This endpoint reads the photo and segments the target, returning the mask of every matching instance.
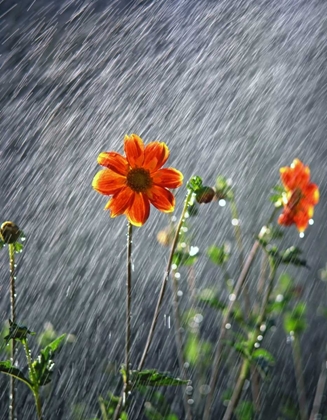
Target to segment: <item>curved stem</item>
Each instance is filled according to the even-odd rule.
[[[30,379],[33,385],[33,392],[37,414],[39,420],[42,420],[42,407],[39,392],[39,385],[38,383],[36,374],[33,366],[30,349],[29,348],[27,339],[23,339],[22,342],[25,352],[29,370],[29,373]]]
[[[138,370],[142,370],[152,341],[154,332],[157,322],[168,280],[174,254],[178,241],[179,234],[185,217],[186,212],[190,204],[190,200],[193,194],[190,189],[187,194],[181,216],[177,226],[169,257],[166,269],[163,278],[160,291],[152,321],[144,349],[138,366]]]
[[[11,316],[11,321],[16,324],[16,301],[15,278],[15,263],[14,246],[13,242],[8,245],[9,255],[10,281],[10,294]],[[11,375],[10,377],[10,383],[9,406],[9,420],[15,420],[15,396],[16,398],[15,380]],[[14,338],[11,341],[11,362],[13,366],[15,365],[16,347]]]
[[[256,328],[249,343],[250,358],[251,358],[257,338],[260,333],[260,326],[264,321],[266,317],[266,312],[269,301],[273,288],[277,267],[275,263],[271,261],[271,266],[268,286],[264,297],[260,313],[257,321]],[[231,399],[226,410],[223,420],[230,420],[237,405],[240,399],[245,381],[249,373],[251,365],[250,360],[251,359],[245,358],[243,361],[239,377]]]
[[[222,321],[222,325],[218,339],[215,354],[211,376],[209,384],[210,391],[209,391],[206,402],[204,411],[203,420],[209,420],[212,407],[215,390],[216,385],[218,380],[219,370],[222,354],[223,346],[223,342],[225,338],[228,331],[225,327],[228,322],[233,309],[241,291],[243,285],[246,279],[260,245],[258,238],[254,243],[252,248],[243,266],[242,270],[234,288],[233,293],[235,295],[235,299],[229,301],[225,314]],[[271,223],[275,216],[277,209],[276,207],[268,221],[267,226]]]

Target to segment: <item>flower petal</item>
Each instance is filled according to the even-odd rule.
[[[145,155],[143,167],[151,172],[155,172],[164,165],[167,160],[169,156],[169,151],[168,147],[165,143],[156,141],[148,144],[145,148]]]
[[[128,164],[127,160],[123,156],[118,153],[114,152],[104,152],[100,153],[97,160],[100,165],[106,167],[119,174],[123,175],[127,175],[128,168]]]
[[[126,183],[126,177],[118,174],[109,169],[103,169],[96,174],[92,182],[92,187],[97,191],[102,194],[107,195],[111,195],[117,193],[121,189],[125,187]]]
[[[183,174],[179,171],[173,168],[163,168],[153,173],[152,177],[153,183],[162,187],[167,188],[177,188],[181,186],[183,182]]]
[[[147,192],[146,193],[151,203],[159,210],[163,212],[168,213],[173,212],[175,207],[175,198],[173,194],[168,190],[164,188],[160,187],[162,186],[153,185],[151,189],[147,190]]]
[[[295,159],[290,167],[283,167],[280,169],[281,179],[284,185],[288,189],[293,189],[297,187],[303,188],[309,183],[310,179],[310,171],[309,167],[304,165],[299,159]]]
[[[129,222],[135,226],[142,226],[147,220],[149,216],[150,212],[150,205],[147,196],[142,193],[134,193],[134,199],[131,205],[129,205],[125,212],[126,217],[128,218]]]
[[[132,168],[140,167],[143,165],[144,161],[144,145],[142,140],[139,136],[135,134],[131,134],[131,136],[126,135],[124,141],[124,148],[126,156],[128,162]]]
[[[115,194],[113,196],[109,201],[105,207],[106,210],[110,210],[111,214],[109,215],[113,218],[124,213],[129,206],[133,203],[134,195],[135,194],[129,187],[125,186],[125,187]]]
[[[312,205],[316,205],[319,201],[319,190],[317,185],[312,183],[311,183],[303,190],[303,194],[305,198],[305,201],[311,204]]]

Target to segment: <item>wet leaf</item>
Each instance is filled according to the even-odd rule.
[[[154,369],[147,369],[149,370],[137,371],[131,371],[131,379],[134,384],[136,388],[140,385],[149,386],[176,386],[186,384],[188,383],[188,381],[173,377],[170,373],[166,372],[159,372]]]
[[[65,338],[67,334],[64,334],[59,337],[53,341],[43,349],[42,349],[40,354],[37,358],[33,363],[33,365],[35,372],[37,381],[39,385],[43,386],[50,382],[52,377],[54,365],[53,358],[55,353]]]
[[[208,248],[207,253],[211,261],[215,264],[219,266],[223,265],[225,263],[229,260],[230,256],[230,254],[228,253],[226,245],[219,247],[215,245],[212,245]]]
[[[255,349],[252,354],[252,359],[262,359],[266,361],[271,364],[273,364],[275,363],[275,359],[273,355],[268,351],[266,349],[260,348],[259,349]]]
[[[12,365],[10,360],[6,361],[0,362],[0,372],[14,377],[23,382],[27,385],[32,389],[33,389],[33,385],[32,384],[29,380],[30,379],[26,378],[22,371],[19,370],[19,369]]]
[[[201,177],[197,176],[193,176],[189,181],[187,185],[187,188],[192,191],[192,192],[196,194],[201,188],[202,188],[203,184]]]
[[[21,326],[9,320],[10,327],[9,330],[9,334],[3,338],[7,341],[7,344],[12,339],[21,341],[26,339],[28,335],[35,335],[36,333],[31,331],[25,326]]]

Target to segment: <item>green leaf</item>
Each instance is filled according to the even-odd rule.
[[[203,184],[201,177],[197,176],[193,176],[189,181],[187,185],[187,188],[192,191],[192,192],[196,194],[201,188],[202,188]]]
[[[33,391],[33,386],[29,379],[24,376],[23,372],[19,370],[19,369],[12,365],[10,360],[6,361],[0,362],[0,372],[11,376],[23,382]]]
[[[200,302],[202,302],[206,305],[214,309],[219,310],[225,310],[227,306],[224,302],[220,301],[215,295],[214,291],[210,289],[205,289],[203,290],[202,290],[198,298]]]
[[[131,378],[136,388],[140,385],[149,386],[176,386],[186,384],[188,383],[188,380],[183,380],[178,378],[174,378],[170,373],[166,372],[159,372],[154,369],[147,369],[149,370],[137,371],[131,371]]]
[[[240,402],[235,410],[235,415],[237,420],[253,420],[255,412],[253,403],[249,401],[243,401],[241,402]]]
[[[199,356],[200,358],[200,342],[199,337],[195,334],[190,334],[186,342],[184,350],[185,357],[186,361],[193,365],[195,365],[198,361]]]
[[[176,250],[173,257],[173,264],[176,264],[178,267],[182,265],[186,266],[190,266],[192,265],[197,261],[198,257],[199,254],[195,255],[190,255],[188,252],[184,251]]]
[[[229,183],[227,179],[223,176],[219,175],[216,180],[216,184],[215,187],[216,191],[216,195],[218,199],[224,199],[228,201],[233,200],[234,198],[234,194],[232,188]]]
[[[282,263],[287,264],[292,264],[296,266],[303,266],[307,267],[307,265],[306,260],[299,258],[302,253],[302,252],[299,248],[292,246],[284,251],[282,254]]]
[[[229,260],[230,256],[227,246],[224,244],[223,246],[219,247],[212,245],[208,248],[207,253],[211,261],[215,264],[219,266],[223,265],[225,263]]]
[[[24,245],[23,244],[19,242],[16,242],[13,244],[14,248],[14,252],[19,253],[21,253],[23,249]]]
[[[259,349],[255,349],[252,354],[252,358],[255,360],[256,359],[263,359],[269,363],[273,364],[275,363],[275,359],[273,355],[268,351],[267,350],[262,348],[257,348]]]
[[[35,371],[36,377],[38,384],[42,386],[48,384],[51,380],[53,372],[54,362],[52,360],[56,351],[59,347],[65,338],[67,334],[63,334],[49,344],[43,349],[42,348],[41,353],[38,357],[33,363],[33,366]]]
[[[284,319],[284,328],[287,334],[292,332],[296,334],[300,334],[304,332],[307,326],[307,323],[305,319],[306,309],[306,305],[304,302],[300,302],[299,304],[295,306],[292,312],[289,312],[285,314]]]

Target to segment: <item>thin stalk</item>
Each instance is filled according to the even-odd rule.
[[[172,263],[173,258],[174,254],[178,241],[180,231],[183,224],[186,212],[189,206],[189,203],[193,193],[189,190],[186,197],[183,208],[176,230],[169,257],[166,269],[163,278],[160,291],[152,321],[146,342],[138,367],[138,370],[142,370],[152,341],[154,332],[157,322],[162,303],[167,285]]]
[[[229,319],[235,304],[236,303],[243,285],[247,277],[257,252],[260,246],[259,240],[256,240],[243,266],[242,270],[234,288],[233,293],[236,299],[230,300],[226,311],[222,321],[222,327],[218,338],[217,343],[213,365],[213,368],[209,384],[210,390],[207,397],[204,411],[203,420],[209,420],[213,402],[214,395],[219,373],[219,369],[222,356],[223,342],[225,338],[228,331],[225,327]],[[269,225],[273,220],[278,209],[275,208],[267,224]]]
[[[193,193],[190,189],[187,194],[181,216],[178,224],[176,230],[170,253],[167,265],[166,271],[165,271],[157,303],[148,335],[144,349],[138,367],[139,372],[143,368],[153,337],[154,332],[157,322],[161,306],[164,296],[168,280],[174,254],[178,241],[179,234],[185,217],[186,212],[189,206],[189,203]],[[114,415],[113,420],[118,420],[122,408],[123,402],[123,396],[121,396],[117,405]]]
[[[310,416],[310,420],[319,420],[319,418],[321,407],[322,402],[327,379],[327,361],[325,360],[324,360],[319,378],[314,399],[312,410]]]
[[[115,410],[114,416],[114,420],[118,420],[120,414],[122,409],[126,404],[128,396],[130,389],[130,363],[131,341],[131,296],[132,264],[132,224],[128,222],[127,243],[127,265],[126,288],[126,311],[125,346],[125,370],[124,385],[122,393]]]
[[[11,317],[11,321],[16,324],[16,301],[15,278],[15,264],[14,243],[8,244],[9,256],[10,281],[10,295]],[[15,420],[15,403],[16,398],[15,379],[10,375],[10,383],[9,406],[9,420]],[[16,347],[15,339],[11,339],[11,361],[12,365],[15,365]]]
[[[131,341],[131,293],[132,285],[131,287],[132,269],[132,257],[131,259],[132,251],[132,224],[128,222],[127,245],[127,267],[126,290],[126,327],[125,350],[125,362],[126,374],[124,388],[124,398],[125,402],[126,402],[130,386],[129,374],[130,370],[130,363]]]
[[[249,373],[251,365],[248,358],[244,358],[239,376],[231,399],[229,402],[227,409],[223,418],[223,420],[230,420],[237,405],[240,399],[244,385],[244,383]],[[257,337],[260,333],[260,327],[266,316],[266,311],[269,301],[270,296],[273,289],[274,281],[277,269],[276,264],[272,262],[270,271],[269,282],[258,319],[256,328],[250,340],[249,344],[250,356],[254,350],[254,346],[257,340]]]
[[[213,368],[210,380],[209,385],[210,390],[207,397],[205,406],[203,420],[209,420],[212,407],[213,399],[218,378],[219,373],[219,369],[222,356],[223,344],[225,338],[228,331],[226,328],[226,324],[227,324],[233,309],[245,280],[248,274],[256,254],[260,245],[258,239],[254,244],[250,252],[235,286],[233,292],[236,298],[229,301],[228,306],[222,321],[222,325],[219,336],[217,342],[217,346],[215,351],[215,355],[213,364]]]
[[[37,377],[32,363],[31,353],[29,348],[27,339],[23,339],[22,342],[25,352],[29,371],[30,379],[33,385],[33,393],[35,401],[36,408],[37,414],[39,420],[42,420],[42,407],[39,392],[39,386],[37,381]]]
[[[183,341],[181,331],[182,331],[181,326],[181,320],[179,308],[178,295],[178,283],[176,278],[173,274],[172,285],[173,283],[173,304],[174,312],[175,334],[175,339],[179,365],[180,370],[182,379],[186,379],[185,364],[183,353]],[[192,411],[190,406],[188,403],[188,399],[186,394],[184,391],[183,400],[186,417],[185,416],[186,420],[192,420]]]
[[[300,340],[298,334],[294,333],[292,344],[292,349],[293,357],[295,372],[296,384],[297,390],[300,415],[301,420],[307,420],[308,416],[307,408],[306,395],[304,381],[302,363],[301,351]]]

